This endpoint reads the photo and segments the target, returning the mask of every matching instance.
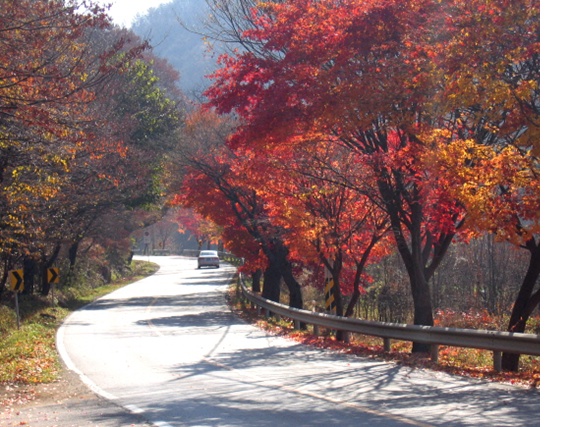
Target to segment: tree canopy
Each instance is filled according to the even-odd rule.
[[[10,267],[24,260],[45,263],[56,256],[63,244],[72,247],[87,237],[101,241],[126,239],[135,226],[126,218],[137,208],[146,208],[161,201],[165,196],[161,181],[163,175],[165,155],[174,143],[181,116],[175,95],[159,84],[158,73],[168,73],[163,63],[156,73],[153,68],[154,59],[146,44],[132,33],[111,26],[102,8],[87,1],[57,1],[43,2],[25,0],[17,2],[3,1],[0,10],[0,41],[3,51],[0,61],[0,256],[4,263],[4,279]]]
[[[408,273],[414,301],[416,325],[433,325],[429,283],[454,239],[466,240],[479,233],[490,232],[509,242],[538,250],[539,222],[539,176],[540,130],[539,73],[539,1],[526,0],[514,6],[508,1],[419,0],[378,2],[367,0],[344,2],[330,0],[251,3],[237,0],[242,14],[228,19],[239,7],[219,11],[226,32],[240,48],[222,56],[211,87],[205,92],[210,101],[205,105],[219,113],[236,115],[240,123],[227,141],[233,150],[252,152],[261,160],[251,176],[261,174],[260,164],[269,165],[268,159],[281,158],[293,165],[302,157],[294,150],[318,151],[321,144],[344,146],[357,156],[362,180],[336,176],[335,183],[350,188],[369,199],[387,218],[391,237]],[[300,218],[289,214],[282,213],[281,218]],[[531,261],[529,271],[538,267]]]

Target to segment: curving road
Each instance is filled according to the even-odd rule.
[[[58,331],[58,348],[66,364],[100,395],[142,416],[155,426],[246,426],[251,427],[330,426],[379,426],[392,427],[415,426],[540,426],[540,395],[538,391],[472,380],[314,349],[283,338],[271,336],[233,316],[225,304],[225,290],[234,272],[232,267],[224,265],[219,269],[197,269],[196,260],[182,257],[143,257],[159,264],[161,268],[155,275],[125,287],[72,314]]]

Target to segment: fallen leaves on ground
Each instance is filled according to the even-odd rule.
[[[492,361],[492,352],[478,349],[459,349],[452,347],[444,347],[440,348],[439,362],[434,362],[425,354],[417,354],[411,353],[411,342],[394,341],[389,352],[384,352],[383,345],[376,343],[383,341],[380,339],[353,337],[349,343],[338,341],[333,335],[325,334],[316,336],[306,331],[295,330],[291,322],[269,320],[257,314],[256,310],[233,308],[234,312],[241,317],[271,333],[292,339],[303,344],[347,354],[393,362],[412,367],[446,372],[450,374],[504,383],[531,388],[540,388],[540,369],[539,358],[534,358],[526,369],[522,369],[517,372],[497,372],[493,370]],[[465,357],[473,363],[483,359],[485,364],[471,366],[462,361]]]

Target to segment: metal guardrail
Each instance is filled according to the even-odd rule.
[[[244,261],[243,258],[237,257],[234,255],[230,253],[224,252],[220,252],[219,255],[222,260],[230,263],[236,266],[243,265]]]
[[[384,339],[384,351],[390,351],[390,339],[418,342],[430,345],[431,349],[430,353],[432,360],[437,361],[440,345],[482,349],[493,351],[494,357],[494,370],[501,371],[501,352],[540,356],[540,336],[535,334],[513,333],[498,331],[478,330],[410,325],[370,321],[359,319],[349,318],[297,309],[265,299],[247,289],[240,275],[240,285],[244,296],[253,304],[264,309],[268,312],[289,318],[293,320],[296,328],[300,328],[300,323],[311,324],[318,331],[318,327],[380,337]]]

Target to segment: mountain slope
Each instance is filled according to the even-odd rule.
[[[154,54],[167,60],[180,74],[179,86],[182,91],[190,95],[202,92],[210,81],[204,77],[215,69],[217,54],[210,52],[204,40],[205,24],[208,14],[208,7],[205,0],[174,0],[174,1],[149,10],[147,14],[136,19],[132,26],[132,31],[142,38],[149,41],[153,47]]]

